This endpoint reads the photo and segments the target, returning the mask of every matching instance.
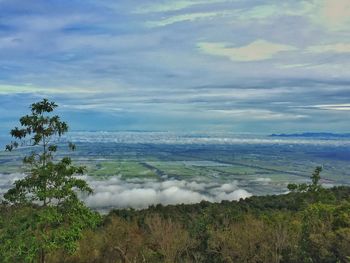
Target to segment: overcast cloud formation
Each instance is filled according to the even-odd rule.
[[[39,98],[48,97],[60,104],[62,114],[75,130],[169,130],[173,131],[208,130],[243,132],[298,132],[308,130],[342,132],[349,131],[350,91],[350,0],[288,0],[284,1],[204,0],[158,0],[128,1],[67,0],[59,1],[35,0],[0,0],[0,132],[7,131],[18,117],[26,112],[28,105]]]

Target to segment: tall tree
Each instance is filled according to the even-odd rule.
[[[99,216],[84,205],[78,198],[78,192],[82,193],[91,194],[92,190],[85,181],[75,176],[83,174],[85,168],[81,166],[74,166],[70,157],[65,157],[59,160],[53,157],[58,148],[57,141],[68,129],[67,123],[63,122],[58,115],[53,115],[53,111],[57,108],[57,104],[44,99],[31,105],[31,113],[20,118],[21,127],[15,127],[10,133],[15,140],[6,146],[6,150],[11,151],[23,145],[32,147],[32,152],[22,160],[27,168],[25,177],[15,182],[13,187],[3,196],[8,207],[7,212],[3,214],[2,225],[0,236],[2,243],[0,250],[5,261],[12,262],[20,261],[31,262],[46,262],[46,256],[51,250],[62,249],[72,253],[76,248],[76,241],[80,238],[81,232],[84,228],[95,225],[99,221]],[[74,150],[76,146],[69,142],[69,149]]]
[[[321,178],[320,173],[322,172],[322,168],[321,166],[317,166],[312,174],[313,175],[309,178],[311,179],[311,184],[301,183],[303,184],[288,184],[287,189],[293,192],[307,192],[305,191],[313,192],[317,192],[321,190],[322,189],[322,185],[319,182]]]

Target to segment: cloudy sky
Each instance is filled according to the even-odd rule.
[[[94,0],[0,0],[0,133],[6,132],[26,110],[29,104],[43,97],[55,100],[60,106],[60,112],[75,130],[151,130],[174,131],[287,132],[316,131],[349,132],[350,125],[350,0],[178,0],[106,0],[102,1]]]

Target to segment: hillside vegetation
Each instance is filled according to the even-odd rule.
[[[323,189],[318,192],[304,192],[290,193],[285,195],[252,197],[238,202],[232,202],[224,201],[220,203],[201,202],[200,204],[167,206],[157,205],[141,211],[129,210],[115,210],[106,215],[97,227],[88,229],[83,232],[76,251],[69,254],[62,248],[51,252],[47,257],[47,262],[72,262],[91,263],[104,262],[108,263],[125,262],[349,262],[350,250],[350,187],[337,187],[330,189]],[[2,206],[1,215],[1,229],[7,228],[13,221],[13,211]],[[22,249],[30,249],[24,245]]]

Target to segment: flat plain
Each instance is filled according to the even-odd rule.
[[[93,141],[76,141],[77,151],[70,153],[65,147],[61,147],[60,155],[71,155],[73,160],[87,167],[87,175],[101,180],[117,176],[124,180],[141,179],[149,179],[161,181],[171,179],[179,180],[224,183],[236,182],[243,188],[256,195],[271,194],[277,194],[285,192],[288,183],[294,183],[307,182],[315,166],[323,166],[322,182],[325,186],[342,185],[350,185],[350,149],[349,144],[326,140],[322,143],[279,142],[274,143],[264,141],[255,143],[189,143],[155,142],[149,143],[145,142],[131,143],[107,141],[97,139]],[[0,173],[5,174],[19,173],[25,171],[20,162],[22,157],[30,149],[14,152],[15,153],[0,152]]]
[[[178,179],[191,180],[202,179],[200,180],[231,181],[235,180],[252,188],[254,192],[259,194],[279,192],[285,190],[285,185],[291,182],[303,182],[308,180],[315,166],[322,166],[324,170],[322,174],[323,183],[329,185],[350,184],[350,151],[348,147],[337,147],[310,145],[259,145],[144,145],[100,145],[94,145],[95,152],[91,152],[89,158],[90,162],[101,157],[107,160],[98,161],[91,167],[92,175],[101,175],[105,176],[118,175],[126,178],[135,176],[142,177],[174,178]],[[104,165],[109,164],[109,169],[103,169]],[[110,155],[104,155],[107,151]]]

